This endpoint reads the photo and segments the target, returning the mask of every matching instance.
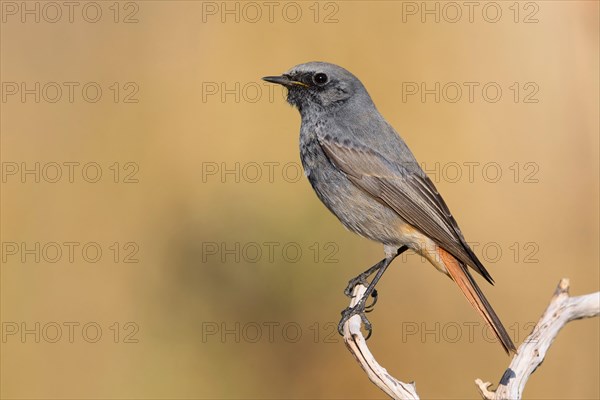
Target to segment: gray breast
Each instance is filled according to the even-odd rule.
[[[308,178],[318,197],[325,205],[342,223],[348,229],[360,235],[381,243],[394,246],[403,244],[398,242],[397,227],[403,222],[398,215],[390,208],[382,204],[353,184],[342,171],[333,165],[322,149],[317,139],[317,134],[321,130],[326,131],[327,127],[324,122],[316,121],[308,123],[303,121],[300,134],[300,154],[303,167]]]

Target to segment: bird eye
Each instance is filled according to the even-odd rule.
[[[313,80],[315,84],[320,85],[327,83],[328,79],[327,75],[323,73],[318,73],[313,76]]]

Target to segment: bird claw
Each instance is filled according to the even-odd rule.
[[[359,285],[363,285],[363,286],[367,287],[369,283],[366,278],[368,278],[363,273],[354,278],[349,281],[347,286],[344,291],[344,294],[348,297],[353,297],[352,293],[355,287]]]
[[[378,293],[376,289],[375,288],[371,294],[372,299],[373,298],[372,302],[368,305],[365,306],[365,312],[368,313],[372,312],[374,309],[374,307],[378,300]]]
[[[355,287],[359,285],[365,286],[366,288],[369,284],[364,273],[350,280],[347,287],[345,288],[344,293],[347,297],[353,297],[352,293]],[[365,306],[365,312],[371,312],[377,302],[378,298],[378,293],[375,288],[371,294],[373,301],[369,304]]]
[[[356,306],[352,307],[348,307],[341,312],[342,317],[338,325],[338,331],[343,337],[343,327],[346,322],[355,315],[359,315],[363,324],[365,329],[368,333],[365,339],[366,341],[371,337],[372,331],[372,325],[365,315],[365,308],[364,302],[359,302]]]
[[[368,340],[372,334],[372,325],[365,314],[373,311],[375,305],[378,299],[378,292],[374,289],[370,296],[363,297],[354,307],[348,307],[341,312],[342,317],[338,325],[338,331],[343,337],[343,326],[349,319],[355,315],[360,315],[362,323],[366,331],[368,332],[365,340]],[[367,278],[372,274],[368,271],[350,280],[344,292],[349,297],[353,297],[352,293],[357,285],[369,286]],[[373,299],[371,303],[365,306],[365,304],[368,297],[372,297]]]

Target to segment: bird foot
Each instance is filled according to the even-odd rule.
[[[369,275],[366,275],[366,273],[361,273],[361,274],[357,276],[349,281],[347,286],[344,291],[344,294],[348,297],[353,297],[352,293],[355,287],[359,285],[363,285],[363,286],[367,287],[369,283],[367,279]]]
[[[367,340],[369,339],[372,333],[372,326],[370,322],[367,318],[365,314],[365,301],[361,301],[353,307],[348,307],[341,312],[342,317],[338,325],[338,331],[343,337],[343,327],[346,322],[355,315],[359,315],[364,326],[366,331],[368,332],[366,339]]]
[[[372,273],[371,271],[367,271],[350,280],[347,287],[345,288],[344,293],[347,297],[353,297],[353,292],[355,287],[359,285],[364,285],[362,286],[369,287],[369,283],[367,279]],[[374,307],[377,302],[378,298],[378,293],[375,288],[371,294],[373,301],[369,304],[364,307],[364,312],[369,312],[373,311]]]

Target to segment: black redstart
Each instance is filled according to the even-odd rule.
[[[424,257],[456,283],[471,304],[484,318],[508,353],[517,351],[505,329],[468,270],[467,265],[493,284],[492,278],[466,242],[455,220],[434,185],[421,168],[403,140],[379,113],[362,83],[350,72],[338,66],[322,62],[311,62],[295,66],[281,76],[264,77],[265,81],[284,85],[288,90],[288,102],[298,108],[301,115],[300,152],[304,170],[316,194],[332,213],[350,230],[384,245],[386,257],[377,264],[351,281],[345,293],[349,294],[354,285],[377,272],[357,306],[343,310],[339,330],[351,315],[359,314],[370,332],[371,326],[365,316],[366,301],[373,292],[376,284],[394,258],[408,248]]]

